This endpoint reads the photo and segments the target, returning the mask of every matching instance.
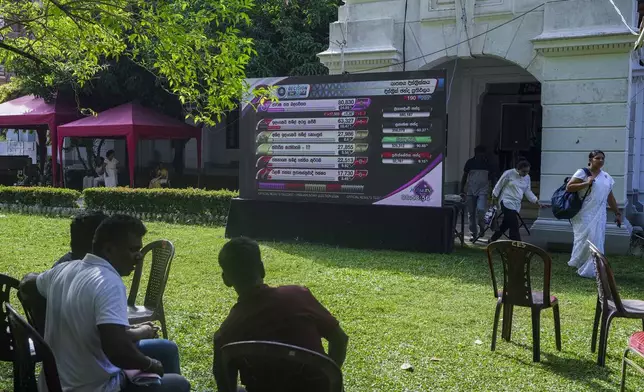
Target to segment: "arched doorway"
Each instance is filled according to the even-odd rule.
[[[510,62],[492,57],[444,59],[444,61],[426,65],[425,69],[446,69],[448,77],[448,118],[446,172],[446,192],[458,192],[464,164],[473,154],[474,147],[484,144],[492,161],[496,163],[500,172],[512,168],[520,156],[528,159],[532,165],[531,175],[535,194],[539,191],[539,181],[541,170],[541,125],[542,119],[541,96],[541,85],[537,79],[524,69]],[[525,213],[527,219],[536,219],[538,210],[528,208]]]
[[[447,142],[447,156],[445,166],[446,191],[456,193],[459,189],[464,163],[472,156],[477,145],[485,146],[492,161],[496,163],[499,169],[499,173],[512,167],[521,156],[527,159],[532,163],[531,176],[535,193],[539,192],[539,179],[541,172],[541,125],[542,119],[541,96],[541,85],[538,80],[523,68],[508,61],[493,57],[478,57],[474,58],[443,59],[423,67],[427,69],[443,69],[447,71],[448,100],[447,105],[448,119]],[[525,218],[536,219],[539,211],[526,205]]]

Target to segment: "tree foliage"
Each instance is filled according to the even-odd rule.
[[[180,102],[184,110],[197,122],[213,124],[235,105],[235,100],[244,88],[245,69],[254,52],[251,38],[242,35],[240,28],[245,28],[250,21],[247,13],[253,5],[253,0],[54,0],[29,1],[0,0],[0,13],[3,19],[0,29],[0,63],[16,75],[21,89],[49,99],[58,91],[68,86],[78,95],[119,96],[125,99],[136,91],[136,85],[149,87],[141,98],[155,100],[163,107],[163,100]],[[95,96],[91,104],[97,108],[102,101]],[[123,85],[123,79],[136,82],[131,85]]]
[[[247,76],[252,77],[311,75],[327,74],[328,70],[320,63],[316,55],[329,47],[329,24],[336,20],[338,7],[343,2],[339,0],[290,0],[285,4],[284,0],[265,0],[257,3],[249,14],[253,23],[243,31],[246,36],[254,40],[257,53],[251,60],[247,68]]]

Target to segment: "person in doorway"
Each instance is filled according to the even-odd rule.
[[[340,368],[345,361],[348,342],[348,337],[330,312],[322,306],[307,288],[299,286],[288,286],[270,287],[264,283],[265,271],[258,244],[250,239],[241,237],[230,240],[219,253],[219,263],[222,269],[222,277],[226,286],[234,288],[239,297],[229,314],[214,336],[214,349],[213,372],[219,391],[229,391],[237,385],[237,374],[226,373],[221,351],[223,346],[231,342],[258,340],[279,342],[304,348],[326,355],[320,339],[325,338],[329,344],[328,355]],[[278,369],[279,375],[275,375],[275,367],[268,364],[268,368],[260,367],[251,373],[248,369],[240,368],[241,380],[248,392],[270,392],[277,391],[286,392],[305,391],[309,392],[328,391],[328,384],[316,374],[302,373],[300,369]]]
[[[490,238],[489,243],[495,242],[509,229],[509,238],[514,241],[521,241],[519,221],[519,214],[524,196],[531,202],[538,205],[538,199],[531,190],[531,182],[529,174],[530,168],[530,164],[526,159],[521,159],[517,164],[515,169],[508,170],[503,173],[493,189],[493,197],[499,200],[503,215],[503,220],[498,230]]]
[[[490,182],[494,183],[494,170],[486,154],[487,152],[485,146],[476,146],[474,151],[475,155],[466,162],[460,186],[461,190],[461,197],[465,197],[467,201],[467,209],[469,217],[469,228],[472,241],[476,240],[478,233],[484,231],[484,224],[483,219],[487,208],[487,204],[490,187]]]
[[[119,161],[115,158],[115,154],[114,150],[110,150],[106,152],[105,171],[105,187],[118,187],[118,171]]]
[[[130,326],[128,321],[126,288],[121,277],[129,275],[141,260],[142,239],[147,230],[140,220],[127,216],[117,215],[104,220],[95,233],[92,252],[87,254],[84,259],[61,264],[41,274],[28,274],[21,283],[20,291],[27,294],[28,298],[46,298],[46,318],[44,339],[50,346],[56,358],[62,389],[68,391],[132,392],[136,391],[163,392],[169,391],[190,392],[190,385],[186,379],[180,376],[178,350],[175,344],[166,340],[156,338],[158,329],[149,323]],[[143,387],[134,384],[127,376],[126,369],[161,375],[161,384]],[[40,377],[40,390],[46,390],[44,377]]]
[[[150,181],[149,188],[152,189],[157,188],[161,188],[168,185],[168,170],[164,167],[162,163],[158,163],[155,177]]]
[[[568,265],[577,268],[580,276],[588,278],[595,278],[594,262],[587,244],[587,240],[593,243],[599,250],[604,251],[605,233],[607,218],[607,205],[614,212],[616,223],[621,226],[622,222],[622,216],[618,208],[617,203],[612,191],[615,181],[609,174],[602,170],[605,162],[605,153],[599,150],[595,150],[589,153],[589,161],[587,170],[579,169],[568,182],[566,191],[571,192],[578,192],[580,198],[584,199],[581,210],[571,220],[573,227],[574,240],[572,254]]]

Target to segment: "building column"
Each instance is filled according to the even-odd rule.
[[[560,36],[552,37],[543,34],[532,41],[542,57],[541,81],[542,85],[543,127],[540,202],[549,205],[552,193],[577,170],[587,165],[589,151],[600,149],[606,153],[605,170],[616,180],[613,192],[621,209],[626,205],[627,188],[630,98],[630,60],[631,38],[625,35],[572,37],[567,39]],[[573,242],[572,227],[568,221],[554,219],[550,208],[540,209],[539,217],[532,227],[530,242],[549,248],[569,248]],[[619,228],[614,224],[614,216],[610,211],[607,220],[605,252],[610,253],[624,253],[629,250],[630,230],[627,224]]]

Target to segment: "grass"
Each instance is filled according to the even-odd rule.
[[[272,285],[297,284],[308,286],[316,296],[339,320],[351,338],[347,361],[344,370],[346,392],[391,391],[613,391],[618,389],[621,354],[629,335],[642,327],[639,321],[616,319],[611,330],[606,368],[598,368],[589,347],[596,294],[594,281],[577,277],[574,270],[566,266],[566,255],[554,255],[552,291],[561,301],[563,352],[555,351],[552,310],[542,312],[542,363],[532,364],[530,315],[528,309],[515,309],[512,343],[498,340],[496,353],[489,350],[494,304],[486,258],[481,250],[457,250],[453,255],[435,255],[393,252],[337,249],[333,247],[298,244],[262,243],[262,249],[267,269],[267,282]],[[170,336],[180,347],[183,372],[197,391],[214,391],[215,387],[211,374],[213,334],[235,302],[234,292],[221,282],[216,256],[225,241],[223,229],[150,223],[147,241],[165,238],[173,241],[177,249],[165,298]],[[45,270],[68,249],[68,220],[0,214],[0,271],[19,278],[28,272]],[[644,298],[644,267],[638,258],[614,256],[611,260],[624,298]],[[0,369],[0,390],[12,390],[10,366],[5,364]],[[644,383],[631,371],[628,390],[644,390]],[[413,373],[400,369],[406,361],[414,366]]]

